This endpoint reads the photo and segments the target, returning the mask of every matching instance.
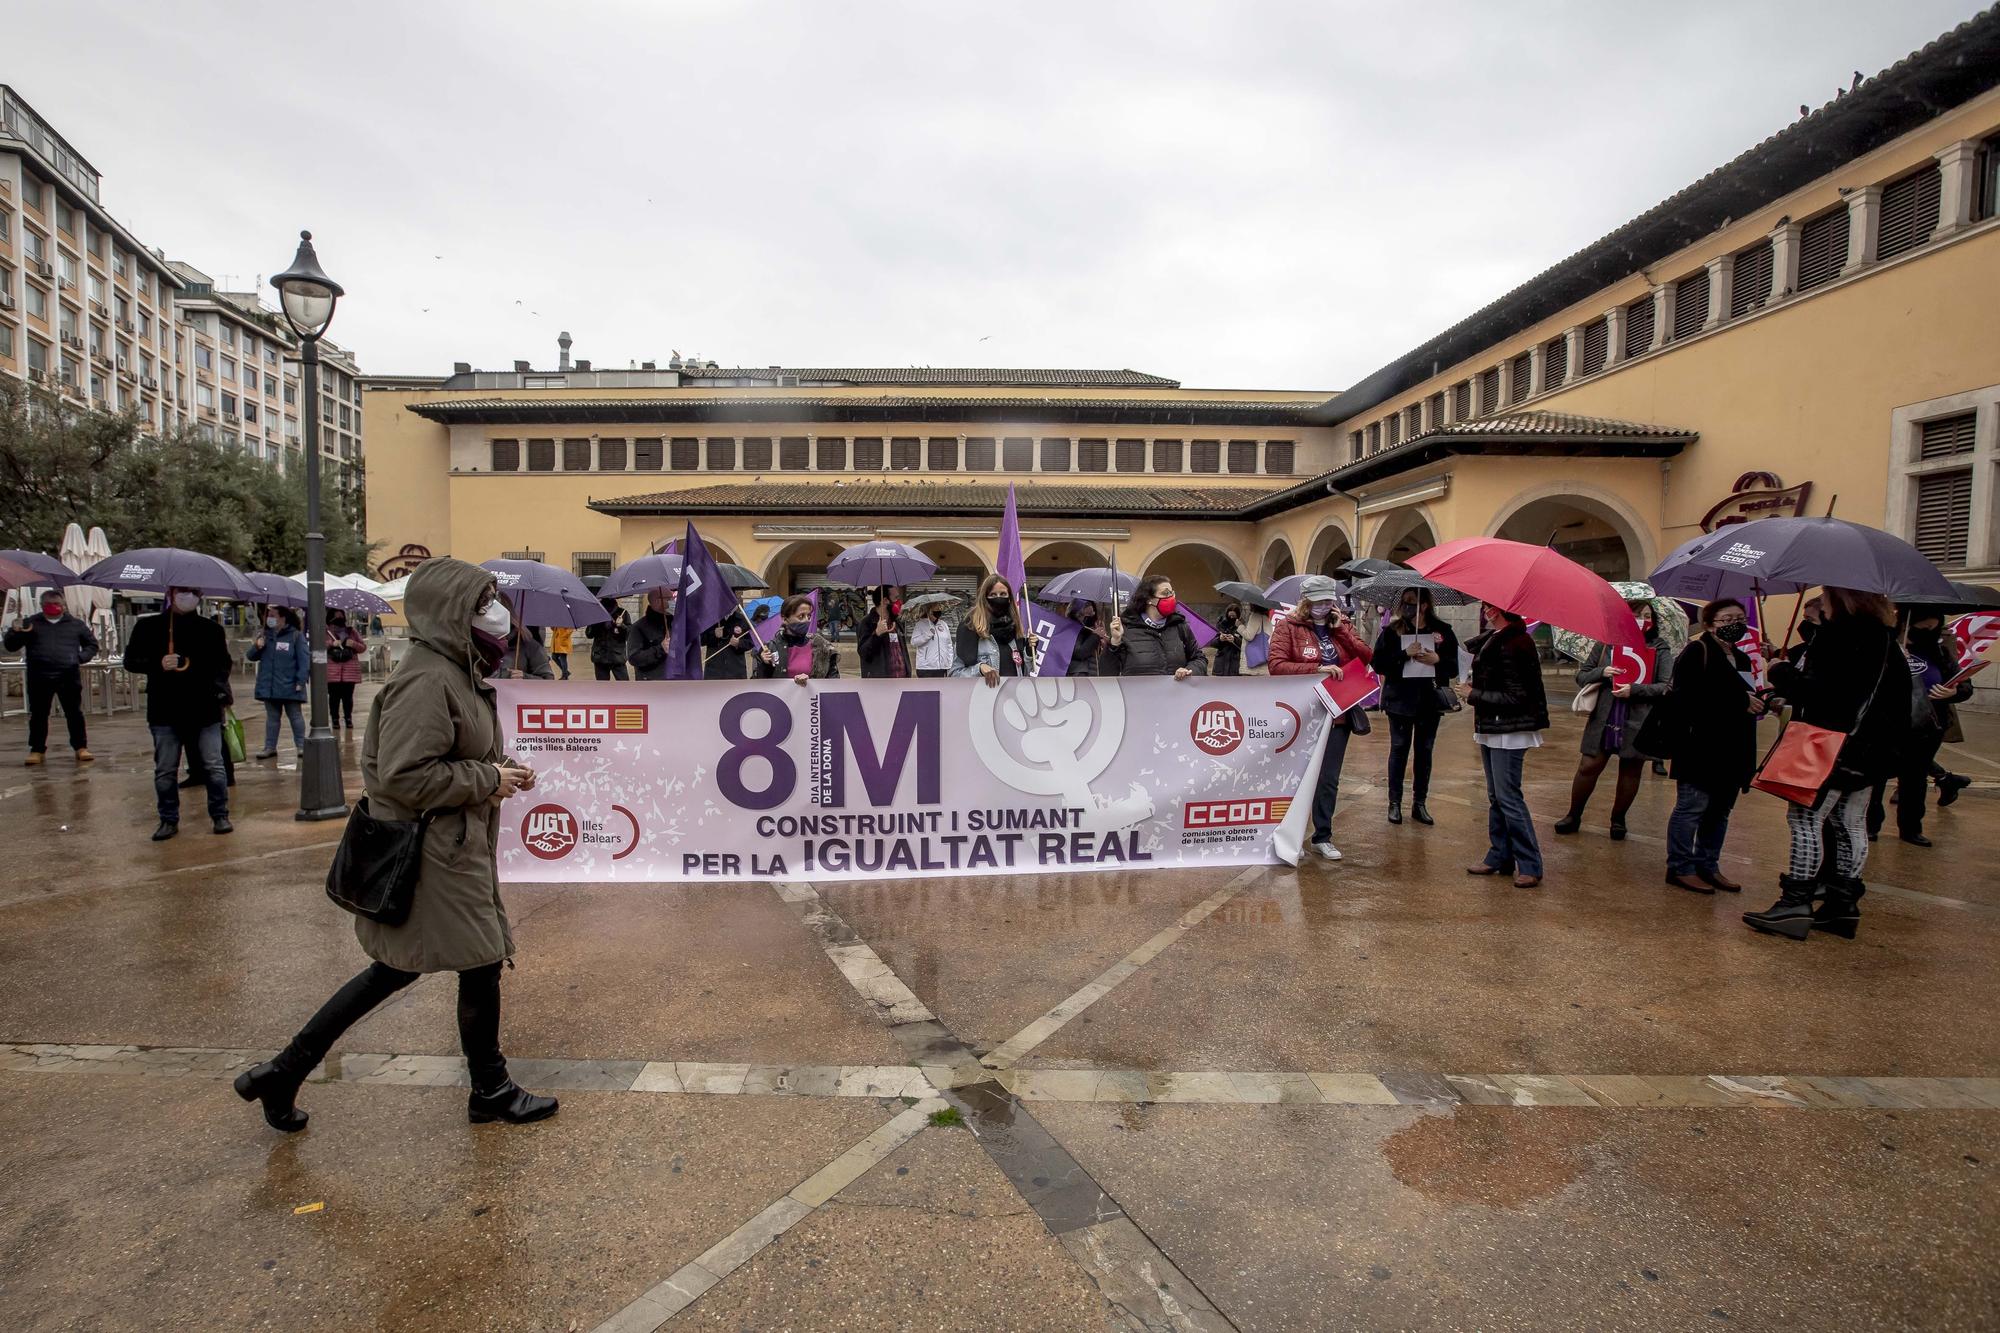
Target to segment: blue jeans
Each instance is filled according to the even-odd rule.
[[[162,822],[178,823],[180,810],[178,783],[184,746],[191,742],[200,757],[208,796],[208,813],[211,819],[223,819],[229,814],[227,778],[223,757],[221,725],[217,723],[184,732],[178,728],[154,725],[150,727],[154,746],[154,778],[158,816]]]
[[[280,701],[264,700],[266,714],[265,737],[263,750],[266,754],[275,752],[278,744],[281,713],[288,718],[296,750],[302,755],[305,739],[305,727],[302,705],[299,701],[291,700]]]
[[[1511,869],[1518,875],[1540,877],[1543,873],[1543,863],[1522,788],[1525,749],[1496,749],[1481,744],[1479,748],[1489,799],[1489,849],[1484,863],[1501,871]]]
[[[1714,874],[1719,870],[1719,858],[1726,835],[1730,816],[1738,793],[1735,789],[1713,793],[1686,782],[1680,782],[1675,806],[1667,828],[1668,854],[1666,873],[1680,875]]]

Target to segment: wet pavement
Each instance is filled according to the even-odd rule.
[[[296,823],[293,759],[240,766],[231,836],[212,835],[193,801],[178,840],[154,846],[149,742],[137,717],[92,722],[96,765],[24,769],[21,718],[0,733],[0,815],[11,869],[0,885],[0,1304],[11,1328],[798,1329],[2000,1327],[2000,731],[2000,718],[1976,715],[1943,760],[1977,785],[1927,822],[1935,848],[1876,843],[1858,939],[1794,943],[1753,935],[1737,915],[1769,903],[1786,843],[1780,803],[1753,792],[1740,802],[1725,866],[1748,890],[1699,898],[1660,883],[1671,783],[1648,777],[1622,843],[1607,838],[1608,781],[1576,838],[1557,838],[1578,732],[1566,713],[1527,770],[1549,877],[1527,892],[1462,874],[1484,847],[1484,800],[1465,722],[1445,724],[1429,828],[1383,821],[1383,727],[1350,750],[1332,866],[778,886],[509,886],[519,959],[505,980],[504,1041],[522,1079],[562,1093],[562,1115],[528,1130],[465,1124],[450,978],[425,978],[353,1029],[300,1101],[315,1117],[303,1135],[276,1136],[228,1090],[232,1074],[275,1048],[364,959],[320,885],[338,826]]]

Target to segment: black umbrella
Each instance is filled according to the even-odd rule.
[[[1335,571],[1336,576],[1352,579],[1361,579],[1382,574],[1403,571],[1406,567],[1391,561],[1369,557],[1361,557],[1349,561],[1337,567]]]
[[[1225,581],[1215,585],[1215,591],[1253,608],[1265,611],[1279,610],[1282,604],[1264,595],[1263,590],[1249,583],[1234,581]]]
[[[718,561],[717,567],[730,587],[736,590],[754,589],[768,587],[767,583],[747,568],[739,564]]]
[[[2000,590],[1992,586],[1953,581],[1949,583],[1953,596],[1945,599],[1929,599],[1924,603],[1946,611],[1965,612],[2000,609]]]
[[[1395,605],[1407,589],[1429,590],[1436,606],[1457,606],[1475,604],[1479,599],[1424,578],[1413,571],[1399,568],[1357,581],[1352,588],[1352,595],[1357,599],[1375,606],[1386,607]]]

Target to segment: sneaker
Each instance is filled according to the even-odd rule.
[[[1320,840],[1312,844],[1313,851],[1323,860],[1330,862],[1342,860],[1342,852],[1328,840]]]

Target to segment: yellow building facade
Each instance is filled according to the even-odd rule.
[[[1016,484],[1031,577],[1093,562],[1172,575],[1187,601],[1212,605],[1216,582],[1328,569],[1358,554],[1398,558],[1456,536],[1499,535],[1553,545],[1610,577],[1639,577],[1681,541],[1735,517],[1830,512],[1910,537],[1954,578],[1991,581],[2000,567],[2000,208],[2000,11],[1986,12],[1340,393],[1195,389],[1136,372],[723,368],[695,361],[607,372],[564,357],[557,371],[457,372],[435,380],[374,381],[363,402],[370,449],[369,529],[388,575],[434,553],[477,559],[524,553],[593,574],[681,535],[687,523],[781,592],[814,585],[839,547],[882,536],[917,544],[955,578],[991,569],[1005,485]]]

